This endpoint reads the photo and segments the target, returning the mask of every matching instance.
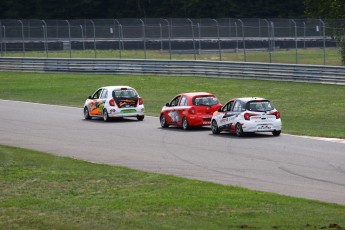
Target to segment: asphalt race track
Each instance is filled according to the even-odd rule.
[[[15,146],[47,152],[94,162],[125,166],[135,169],[174,175],[219,183],[244,187],[256,190],[265,191],[341,204],[345,204],[345,144],[311,139],[283,134],[279,137],[275,137],[270,134],[258,134],[240,138],[226,133],[218,135],[212,135],[210,128],[200,128],[188,131],[173,127],[162,129],[157,117],[147,117],[141,122],[134,119],[115,120],[108,123],[98,120],[84,121],[81,108],[47,105],[12,101],[0,100],[0,144]]]

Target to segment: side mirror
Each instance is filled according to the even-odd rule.
[[[165,106],[169,107],[171,105],[168,103],[167,102]]]
[[[220,108],[219,107],[218,112],[222,112],[222,109]]]
[[[88,99],[92,99],[91,96],[88,96]]]

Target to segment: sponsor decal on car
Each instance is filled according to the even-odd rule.
[[[178,123],[180,121],[180,117],[178,111],[170,111],[168,114],[171,119],[172,122],[174,122]]]

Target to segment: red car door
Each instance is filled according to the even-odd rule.
[[[179,124],[181,119],[180,116],[178,109],[179,105],[179,100],[180,102],[181,95],[179,95],[172,99],[172,100],[166,107],[165,105],[164,115],[168,124],[175,125]]]

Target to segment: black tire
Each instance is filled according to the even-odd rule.
[[[216,120],[212,120],[211,127],[212,133],[215,134],[219,134],[220,133],[220,129],[218,127]]]
[[[182,128],[185,130],[189,130],[190,128],[190,126],[186,117],[184,117],[182,121]]]
[[[139,121],[143,121],[144,119],[144,115],[139,116],[138,114],[137,119]]]
[[[106,109],[104,109],[103,112],[103,119],[106,123],[107,122],[110,120],[108,113]]]
[[[84,107],[84,119],[86,120],[90,120],[91,118],[90,113],[89,115],[89,111],[87,107]]]
[[[166,119],[164,115],[162,114],[160,117],[160,123],[162,128],[168,128],[169,126],[166,121]]]
[[[280,136],[281,132],[281,130],[277,130],[279,131],[275,130],[271,133],[275,136]]]
[[[237,123],[236,126],[236,136],[241,137],[244,135],[242,127],[240,123]]]

